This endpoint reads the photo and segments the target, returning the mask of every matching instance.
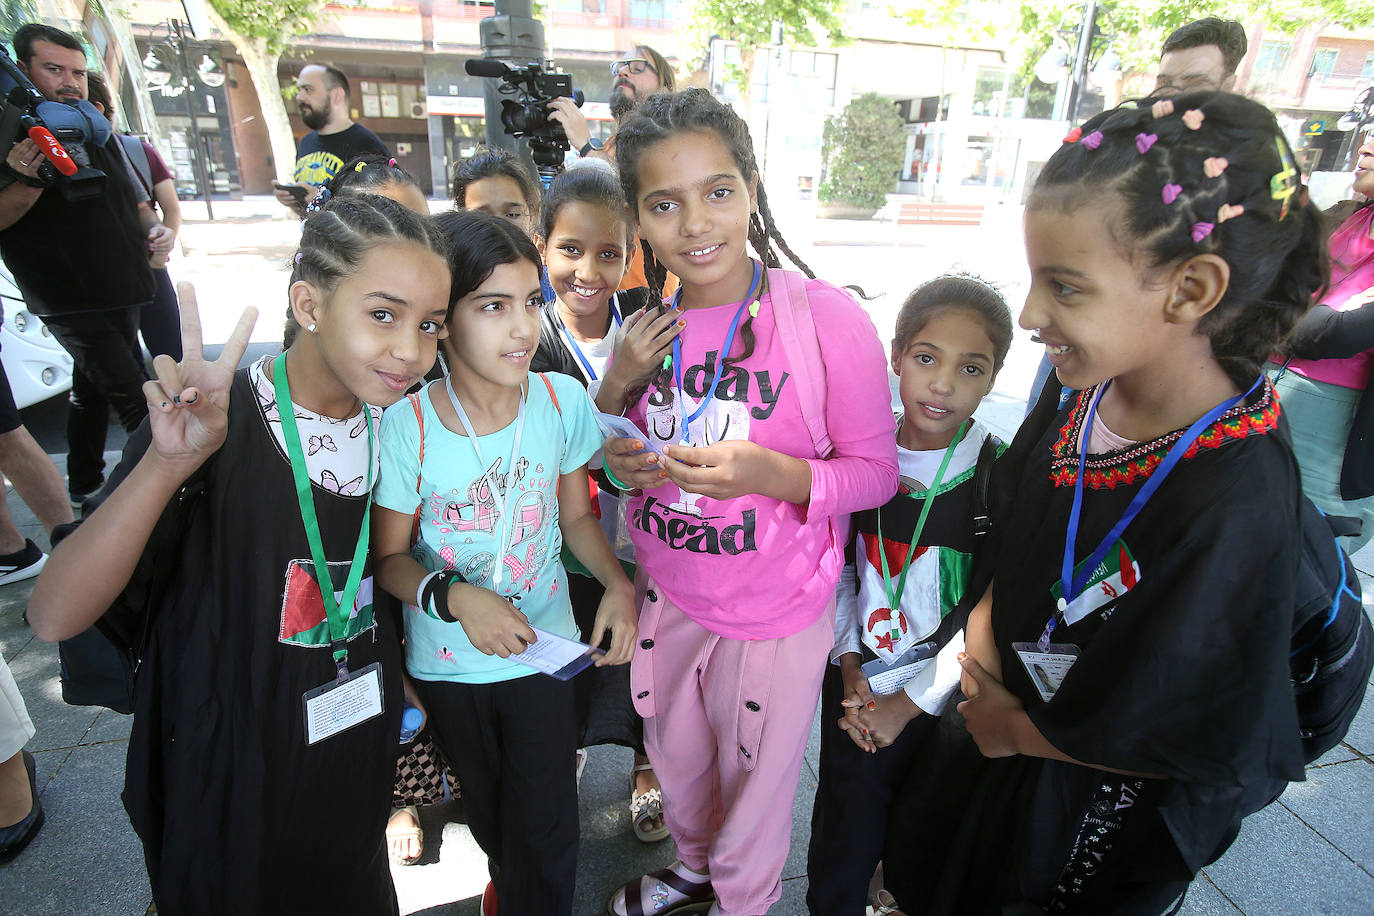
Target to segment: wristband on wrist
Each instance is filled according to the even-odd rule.
[[[449,607],[447,599],[449,587],[456,582],[464,582],[462,578],[455,570],[444,570],[426,582],[425,594],[421,596],[424,600],[421,606],[427,613],[445,622],[454,623],[458,622]]]
[[[432,579],[440,575],[440,571],[434,571],[427,574],[421,581],[417,588],[415,605],[422,610],[428,610],[425,606],[426,597],[426,591]]]
[[[623,492],[628,492],[632,489],[614,476],[611,472],[608,466],[603,464],[602,471],[611,483]]]

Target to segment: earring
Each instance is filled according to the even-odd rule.
[[[316,324],[312,322],[307,326],[306,330],[312,333],[316,331]]]

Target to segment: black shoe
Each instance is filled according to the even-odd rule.
[[[20,551],[7,555],[0,555],[0,585],[36,577],[46,563],[47,557],[31,539],[26,539],[24,548]]]
[[[0,863],[6,862],[18,855],[31,841],[37,834],[45,822],[45,815],[36,791],[36,779],[35,760],[28,751],[23,751],[23,760],[28,773],[32,802],[30,813],[21,821],[9,827],[0,828]]]
[[[100,489],[103,483],[88,490],[73,490],[69,489],[69,498],[72,509],[79,514],[83,511],[83,504]]]

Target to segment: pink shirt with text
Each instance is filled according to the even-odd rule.
[[[849,513],[882,504],[897,490],[897,459],[885,354],[870,319],[845,292],[819,280],[805,284],[827,373],[826,421],[836,452],[827,460],[817,459],[802,415],[791,366],[776,331],[771,296],[764,295],[751,326],[756,341],[753,354],[724,371],[714,397],[688,426],[690,444],[699,446],[742,439],[810,462],[813,482],[809,504],[798,505],[754,494],[721,501],[685,491],[671,482],[628,501],[627,518],[639,562],[672,602],[708,630],[731,639],[771,639],[793,635],[815,622],[830,603],[841,566]],[[680,443],[684,406],[689,417],[705,400],[737,304],[688,310],[682,340],[683,404],[670,372],[660,376],[627,413],[657,446]],[[737,334],[731,353],[744,353],[743,334]]]

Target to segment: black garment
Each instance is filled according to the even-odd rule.
[[[571,915],[576,878],[579,826],[575,767],[576,731],[571,684],[538,673],[533,675],[489,684],[467,684],[438,681],[419,681],[430,715],[430,721],[460,783],[467,825],[487,857],[502,914]]]
[[[140,305],[154,298],[154,283],[147,261],[146,234],[138,221],[137,204],[143,193],[135,190],[114,136],[104,147],[86,145],[92,167],[106,173],[105,193],[85,200],[68,201],[56,186],[45,189],[30,209],[15,224],[0,231],[0,253],[25,298],[27,310],[46,319],[53,315],[97,311]]]
[[[3,365],[0,365],[0,434],[8,433],[22,426],[23,421],[13,395],[12,389]]]
[[[125,430],[132,433],[147,416],[147,401],[141,387],[148,377],[138,347],[137,332],[143,308],[137,306],[103,311],[67,313],[45,317],[46,326],[73,358],[73,375],[67,423],[69,489],[74,493],[88,493],[98,488],[103,481],[104,463],[103,455],[111,406]]]
[[[808,888],[806,899],[809,912],[818,916],[864,916],[869,883],[883,854],[890,804],[911,770],[914,759],[940,720],[923,714],[909,722],[893,744],[873,754],[860,750],[837,724],[841,716],[844,683],[838,666],[828,664],[822,686],[819,784],[813,809],[808,857]]]
[[[630,665],[587,669],[573,680],[580,747],[608,744],[624,745],[643,755],[643,724],[633,707],[629,683]],[[589,381],[581,364],[568,347],[560,329],[556,300],[550,300],[541,308],[540,340],[531,365],[531,372],[560,372],[580,381],[586,387]],[[591,639],[595,616],[605,590],[595,578],[579,574],[570,567],[568,577],[569,597],[582,640]],[[623,320],[646,306],[649,291],[646,286],[617,292],[614,300]],[[614,494],[619,492],[600,471],[594,471],[591,478],[596,490]],[[607,332],[614,333],[614,320]]]
[[[555,371],[578,379],[586,388],[588,381],[584,369],[567,345],[561,332],[556,299],[545,302],[541,310],[539,343],[531,364],[531,372]],[[613,298],[623,320],[644,308],[648,302],[650,292],[646,286],[618,291]]]
[[[391,155],[381,139],[370,130],[354,122],[342,131],[325,135],[313,130],[298,141],[294,177],[296,182],[320,186],[334,176],[342,166],[355,157],[366,154]]]
[[[1078,458],[1077,443],[1093,388],[1078,395],[1051,420],[1055,392],[1048,389],[995,474],[994,595],[992,621],[1005,685],[1024,705],[1032,722],[1052,745],[1078,761],[1159,776],[1125,810],[1107,862],[1077,895],[1056,890],[1082,828],[1103,813],[1097,788],[1119,778],[1084,766],[1024,757],[988,761],[975,789],[965,798],[962,825],[934,825],[954,837],[949,858],[937,873],[912,862],[911,886],[932,888],[930,912],[992,913],[1017,904],[1097,912],[1088,901],[1113,901],[1112,912],[1160,912],[1199,868],[1218,857],[1234,839],[1249,798],[1303,777],[1303,758],[1288,662],[1300,542],[1294,524],[1300,485],[1269,384],[1204,432],[1193,456],[1181,461],[1121,538],[1135,562],[1133,580],[1083,619],[1055,629],[1054,641],[1076,644],[1082,653],[1050,703],[1042,702],[1011,642],[1035,642],[1055,608],[1050,586],[1058,580]],[[1119,452],[1090,456],[1076,556],[1080,563],[1123,512],[1177,434]]]
[[[284,914],[323,912],[368,916],[398,912],[384,841],[403,703],[399,638],[390,616],[380,613],[348,641],[350,671],[381,662],[385,714],[307,747],[301,695],[336,678],[331,651],[298,625],[324,616],[287,459],[269,429],[246,369],[233,379],[227,440],[209,464],[205,492],[194,502],[135,686],[135,711],[123,798],[141,840],[157,907],[160,914]],[[344,497],[315,486],[313,492],[334,589],[341,591],[369,497]],[[111,482],[127,472],[149,442],[145,426],[132,440]]]
[[[156,293],[153,300],[142,308],[139,324],[139,330],[149,353],[153,356],[167,354],[179,362],[183,355],[181,338],[179,305],[174,285],[166,268],[157,268],[153,270],[156,287]]]

